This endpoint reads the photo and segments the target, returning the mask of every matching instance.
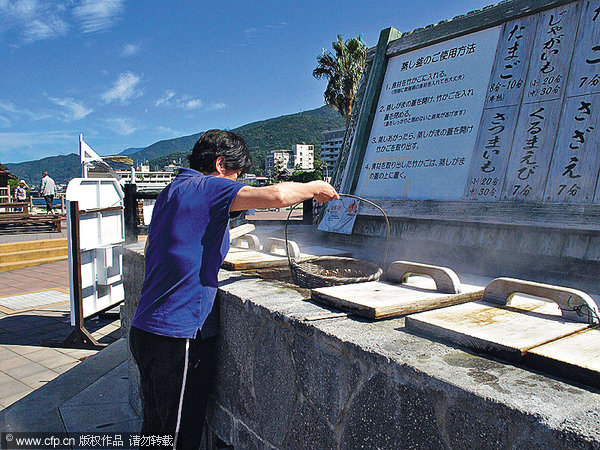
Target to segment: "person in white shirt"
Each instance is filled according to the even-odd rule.
[[[46,203],[47,209],[47,213],[50,214],[53,212],[52,205],[54,197],[56,193],[56,187],[53,179],[49,177],[47,171],[43,171],[42,175],[42,179],[40,187],[40,195],[44,197]]]

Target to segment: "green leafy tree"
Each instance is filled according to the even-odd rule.
[[[322,173],[319,169],[311,171],[294,171],[292,174],[291,181],[300,182],[304,183],[316,180],[322,180],[323,178]]]
[[[313,71],[313,76],[318,79],[325,78],[329,80],[324,95],[325,102],[337,110],[346,121],[346,126],[348,126],[352,110],[352,104],[357,92],[358,86],[366,60],[367,52],[367,47],[362,41],[360,36],[343,41],[342,36],[338,35],[336,41],[332,42],[333,52],[323,49],[323,54],[317,57],[318,66]]]

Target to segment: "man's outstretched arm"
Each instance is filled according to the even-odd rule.
[[[323,203],[339,198],[338,192],[329,184],[323,181],[318,180],[305,183],[285,182],[263,187],[256,187],[246,186],[241,189],[234,200],[230,209],[232,211],[238,211],[257,208],[280,208],[290,206],[302,201],[313,198],[317,201]]]

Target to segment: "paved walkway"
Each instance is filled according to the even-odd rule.
[[[56,232],[45,229],[42,229],[45,227],[28,227],[28,229],[24,231],[23,230],[17,231],[3,227],[0,227],[0,244],[5,243],[24,241],[29,241],[45,239],[63,238],[67,238],[67,233],[66,218],[62,220],[61,232]]]
[[[100,343],[120,343],[115,350],[112,345],[101,351],[75,349],[44,345],[47,341],[61,343],[71,333],[67,260],[38,266],[0,273],[0,413],[2,429],[26,431],[97,431],[118,419],[118,431],[139,431],[139,419],[127,403],[126,351],[121,336],[119,320],[114,318],[118,308],[99,319],[88,319],[84,325]],[[93,414],[85,404],[98,403],[103,406],[94,408]],[[52,427],[44,428],[53,423],[46,415],[60,417]],[[105,352],[113,354],[99,358]]]

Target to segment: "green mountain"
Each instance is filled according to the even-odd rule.
[[[292,144],[303,143],[314,145],[318,155],[323,131],[342,128],[346,125],[344,119],[334,110],[327,106],[316,109],[247,124],[231,130],[240,135],[245,139],[250,149],[254,167],[253,172],[260,174],[264,172],[264,161],[267,151],[275,149],[291,149]],[[26,180],[28,184],[32,183],[38,186],[41,170],[47,170],[52,178],[58,183],[66,183],[72,178],[80,175],[79,155],[71,154],[26,162],[5,164],[9,170],[20,178]],[[191,135],[157,142],[147,147],[132,153],[132,149],[124,150],[123,154],[127,153],[135,162],[149,161],[153,170],[157,167],[161,168],[172,161],[186,161],[186,157],[202,132]]]
[[[9,171],[14,174],[20,179],[24,179],[30,187],[38,187],[41,182],[41,173],[46,170],[57,184],[66,183],[71,179],[81,175],[80,157],[76,154],[63,155],[48,157],[38,160],[19,163],[9,163],[5,164]]]
[[[251,123],[231,130],[244,138],[249,146],[253,163],[253,173],[263,174],[265,155],[269,150],[278,149],[291,149],[292,144],[303,143],[315,145],[318,154],[323,131],[342,128],[346,125],[344,119],[334,110],[326,105],[321,108]],[[191,135],[158,142],[138,152],[128,155],[136,161],[149,161],[150,167],[161,167],[173,161],[185,160],[201,133]]]

